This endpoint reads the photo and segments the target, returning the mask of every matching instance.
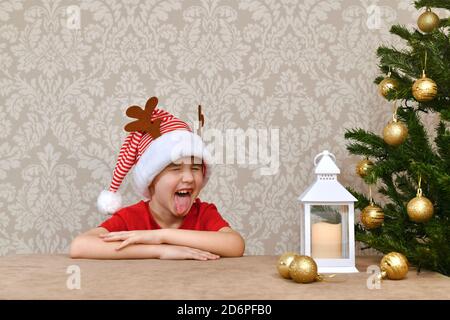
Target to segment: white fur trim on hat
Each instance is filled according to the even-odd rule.
[[[97,202],[97,206],[99,211],[104,214],[110,214],[114,213],[122,207],[122,198],[120,193],[118,192],[112,192],[107,190],[103,190],[98,197]]]
[[[133,170],[134,186],[137,192],[144,197],[148,199],[150,198],[148,187],[155,177],[168,165],[173,162],[178,160],[183,157],[192,156],[202,158],[206,168],[206,171],[202,187],[206,184],[209,179],[211,172],[211,157],[204,144],[200,136],[186,130],[175,130],[164,134],[153,141],[144,152],[135,166]]]

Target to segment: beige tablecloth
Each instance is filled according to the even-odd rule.
[[[357,267],[361,273],[353,274],[339,274],[331,282],[317,282],[310,284],[300,284],[281,278],[276,271],[277,256],[247,256],[240,258],[224,258],[214,261],[195,261],[189,260],[179,261],[157,260],[74,260],[65,255],[13,255],[0,258],[0,299],[225,299],[385,299],[450,299],[450,278],[437,273],[425,271],[418,274],[411,268],[406,279],[398,281],[387,280],[382,282],[380,289],[367,289],[367,266],[379,263],[379,257],[357,257]],[[76,286],[76,273],[68,273],[79,269],[80,289],[68,289],[67,283],[69,278],[69,286]]]

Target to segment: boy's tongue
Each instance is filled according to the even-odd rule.
[[[186,211],[189,207],[191,200],[191,198],[189,194],[185,195],[186,196],[181,196],[177,194],[175,194],[175,205],[177,213],[180,214]]]

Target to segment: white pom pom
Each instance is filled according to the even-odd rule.
[[[114,213],[119,209],[122,207],[122,198],[120,193],[118,192],[113,192],[105,190],[103,190],[98,197],[97,202],[97,207],[100,212],[104,214],[110,214]]]

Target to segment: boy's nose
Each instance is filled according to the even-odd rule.
[[[184,170],[183,172],[182,181],[185,182],[192,182],[194,179],[193,175],[191,171],[192,170]]]

